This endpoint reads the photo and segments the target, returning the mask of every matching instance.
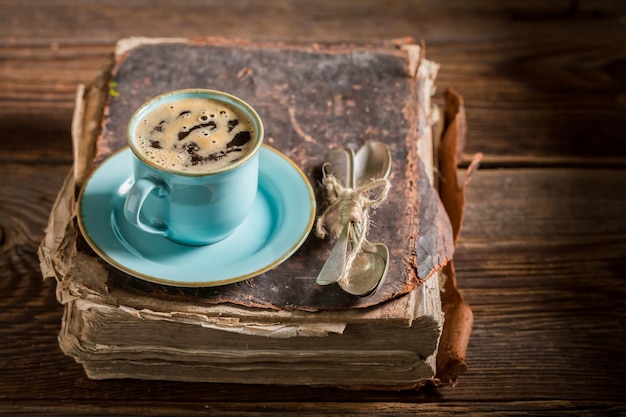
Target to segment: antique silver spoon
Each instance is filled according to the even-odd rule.
[[[364,239],[361,253],[357,256],[347,277],[338,281],[338,285],[346,292],[353,295],[364,296],[373,294],[382,282],[387,272],[389,261],[389,249],[384,243],[372,243]],[[387,178],[391,168],[391,155],[387,146],[380,142],[369,142],[358,150],[354,158],[354,166],[353,187],[359,187],[372,179]],[[353,243],[362,231],[351,228],[355,234],[352,238]]]

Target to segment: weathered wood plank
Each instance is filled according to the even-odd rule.
[[[432,403],[422,404],[342,402],[285,403],[271,402],[262,402],[241,404],[231,402],[195,404],[164,403],[154,408],[152,403],[138,402],[131,404],[112,401],[106,405],[90,404],[79,405],[27,403],[19,406],[0,407],[0,412],[5,412],[11,415],[38,415],[61,416],[73,415],[88,416],[204,416],[208,413],[213,416],[297,416],[310,415],[323,417],[339,415],[349,417],[379,415],[440,417],[471,413],[474,416],[496,416],[519,415],[521,410],[526,414],[549,416],[595,415],[622,415],[626,410],[623,404],[611,402],[555,401],[530,401],[506,403],[490,402],[471,404],[457,402],[453,403]]]
[[[468,188],[468,204],[461,245],[522,245],[531,250],[535,246],[549,248],[558,245],[586,245],[619,242],[626,233],[626,192],[626,172],[621,169],[557,169],[522,168],[511,170],[479,170]]]
[[[47,2],[4,0],[1,5],[5,11],[0,35],[16,45],[28,38],[47,43],[51,41],[88,39],[90,34],[102,41],[113,42],[117,37],[130,35],[161,36],[173,32],[185,37],[207,34],[227,36],[248,36],[279,39],[335,40],[339,39],[378,38],[415,31],[445,40],[460,39],[494,38],[498,35],[493,29],[510,27],[510,21],[525,21],[558,20],[560,26],[568,19],[587,20],[592,19],[599,20],[620,15],[626,7],[618,1],[572,1],[563,0],[518,2],[486,0],[472,2],[450,1],[440,5],[424,0],[407,3],[401,0],[387,1],[383,8],[378,0],[336,2],[332,0],[318,0],[313,3],[305,0],[293,0],[270,3],[263,2],[233,1],[226,4],[216,1],[187,0],[183,8],[175,3],[155,6],[153,2],[146,0],[133,1],[132,5],[122,0],[110,0],[105,2],[62,0]]]

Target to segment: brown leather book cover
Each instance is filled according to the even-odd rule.
[[[166,91],[192,87],[212,88],[233,94],[249,102],[261,116],[266,132],[265,142],[291,158],[307,175],[314,186],[319,184],[323,157],[333,147],[358,147],[370,140],[383,141],[390,147],[393,159],[391,176],[392,188],[387,200],[372,217],[374,224],[369,233],[369,239],[387,243],[392,254],[387,280],[376,294],[367,298],[351,296],[333,286],[319,287],[314,280],[333,246],[330,239],[320,240],[312,234],[296,254],[277,268],[247,281],[213,288],[195,289],[165,288],[161,285],[148,285],[111,268],[112,278],[122,286],[135,285],[160,297],[195,297],[203,303],[229,303],[264,308],[315,310],[369,307],[410,292],[450,260],[454,249],[450,222],[436,190],[429,182],[423,163],[417,155],[420,114],[417,78],[410,75],[408,55],[399,45],[390,43],[370,44],[295,45],[279,43],[257,43],[219,39],[201,39],[181,42],[140,42],[119,48],[112,70],[111,87],[104,110],[106,117],[95,145],[95,165],[126,144],[126,127],[131,114],[145,101]]]

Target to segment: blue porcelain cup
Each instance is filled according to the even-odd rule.
[[[162,94],[143,104],[132,116],[128,125],[128,144],[133,153],[133,167],[134,183],[126,195],[123,211],[126,220],[148,234],[164,236],[175,242],[187,245],[204,245],[216,243],[226,238],[244,221],[252,207],[257,194],[259,154],[264,134],[262,122],[256,111],[244,101],[227,93],[204,89],[185,89]]]

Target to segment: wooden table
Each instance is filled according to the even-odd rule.
[[[535,1],[528,5],[498,1],[377,1],[295,0],[268,2],[232,0],[141,1],[0,0],[0,312],[0,414],[39,415],[248,415],[449,415],[464,412],[497,416],[525,411],[537,414],[626,414],[626,336],[626,42],[626,3],[619,1]],[[192,37],[214,35],[262,40],[357,41],[412,36],[426,41],[428,57],[442,64],[437,85],[456,88],[466,99],[469,133],[465,160],[480,150],[486,156],[468,191],[469,205],[456,256],[460,285],[476,316],[468,353],[469,371],[461,377],[458,386],[414,392],[353,392],[325,388],[253,386],[116,380],[88,381],[80,366],[62,354],[56,342],[63,307],[55,300],[55,282],[41,279],[36,253],[53,200],[71,164],[70,125],[77,83],[88,83],[107,62],[117,39],[133,35]]]

